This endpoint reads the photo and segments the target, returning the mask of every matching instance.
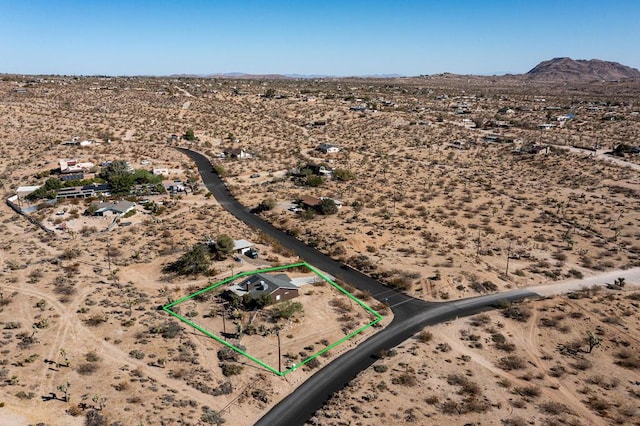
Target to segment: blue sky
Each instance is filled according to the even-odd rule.
[[[605,59],[640,68],[640,0],[595,1],[591,0],[477,0],[473,1],[419,0],[369,1],[353,0],[294,1],[284,0],[247,1],[203,0],[113,0],[109,1],[93,0],[0,0],[0,73],[53,74],[162,75],[186,73],[203,74],[228,72],[298,74],[351,75],[391,74],[414,75],[439,73],[484,74],[524,73],[541,61],[561,56],[577,59]]]

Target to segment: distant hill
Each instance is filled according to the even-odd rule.
[[[616,62],[603,61],[598,59],[584,60],[574,60],[570,58],[564,57],[541,62],[527,73],[525,75],[528,79],[550,81],[591,81],[596,80],[603,81],[609,81],[633,78],[640,78],[640,71],[634,68],[629,67]]]

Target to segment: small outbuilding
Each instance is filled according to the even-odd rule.
[[[244,254],[250,250],[254,247],[254,244],[249,241],[242,239],[238,240],[234,240],[233,242],[234,244],[233,251],[239,254]]]
[[[340,151],[340,147],[331,144],[325,143],[320,143],[317,147],[316,149],[321,152],[326,154],[330,154],[337,153]]]

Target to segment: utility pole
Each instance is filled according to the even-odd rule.
[[[510,255],[511,245],[511,241],[509,241],[508,249],[507,254],[506,270],[505,275],[507,275],[508,277],[509,263]]]
[[[279,330],[280,329],[276,330],[276,334],[278,343],[278,371],[281,372],[282,372],[281,361],[281,346]]]
[[[222,322],[223,320],[223,335],[227,336],[226,335],[226,326],[225,317],[226,311],[226,307],[223,303]]]
[[[111,270],[110,253],[110,237],[108,234],[107,239],[107,252],[108,268],[109,272]]]
[[[477,247],[477,251],[476,256],[479,257],[480,251],[480,247],[481,241],[480,239],[481,235],[481,231],[479,228],[478,232]]]

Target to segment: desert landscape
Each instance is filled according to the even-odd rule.
[[[613,78],[572,77],[580,64],[559,60],[541,64],[528,74],[485,77],[444,74],[404,78],[148,77],[0,76],[0,181],[5,202],[0,209],[0,325],[3,329],[0,362],[0,416],[3,424],[96,425],[111,424],[253,424],[312,375],[392,322],[392,307],[338,278],[335,282],[383,316],[382,321],[286,376],[278,376],[167,314],[161,307],[235,274],[299,262],[299,254],[235,218],[209,193],[193,161],[175,148],[182,147],[205,154],[228,189],[246,208],[307,245],[416,299],[439,302],[587,278],[606,272],[615,277],[640,266],[640,106],[640,79],[609,63],[590,65]],[[636,424],[640,403],[638,281],[616,278],[566,294],[500,306],[492,311],[427,328],[378,359],[307,422],[314,425],[381,424]],[[288,313],[281,338],[301,344],[284,351],[289,366],[371,321],[330,286],[309,283],[300,287],[300,309]],[[285,302],[227,310],[214,295],[185,303],[180,312],[217,331],[237,322],[240,339],[275,366],[277,362],[273,311]],[[248,241],[257,255],[235,248],[237,241]],[[265,332],[263,341],[247,334],[249,329]]]

